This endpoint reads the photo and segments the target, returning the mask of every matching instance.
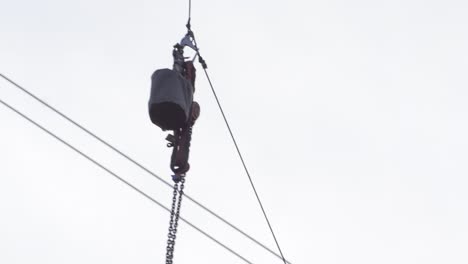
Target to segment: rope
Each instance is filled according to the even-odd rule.
[[[206,76],[212,91],[222,115],[236,149],[248,178],[256,197],[269,228],[278,249],[280,253],[282,261],[286,264],[288,263],[285,258],[283,254],[280,246],[266,213],[260,198],[254,184],[247,167],[239,148],[228,121],[219,100],[207,71],[207,65],[205,61],[201,55],[196,41],[195,36],[191,28],[190,20],[191,20],[190,14],[191,12],[191,0],[189,0],[189,17],[188,21],[187,26],[188,31],[192,38],[198,55],[200,64],[201,64]],[[275,252],[274,254],[279,257]]]
[[[188,18],[190,22],[191,16],[191,0],[189,0],[189,7]]]
[[[191,0],[189,0],[188,13],[188,18],[186,26],[189,31],[191,28],[191,5],[192,7],[191,2]]]
[[[282,259],[285,264],[287,263],[274,232],[261,201],[254,184],[248,169],[244,160],[232,131],[225,114],[219,100],[206,68],[204,68],[204,71],[212,91],[224,120],[236,149],[245,171],[247,175],[258,202],[260,206],[264,216],[274,240],[279,251]]]
[[[169,212],[171,212],[171,210],[153,198],[130,183],[106,167],[83,152],[76,148],[72,145],[49,130],[45,128],[21,112],[0,99],[0,103],[2,104],[20,116],[51,136],[91,162],[113,176],[154,203]],[[231,253],[238,257],[242,260],[247,263],[252,264],[251,262],[238,253],[233,250],[210,235],[184,218],[180,217],[180,221],[181,220],[217,244],[224,248]]]
[[[57,114],[83,131],[103,144],[129,161],[147,173],[151,175],[172,189],[173,188],[172,184],[171,184],[144,166],[109,143],[95,134],[78,123],[57,109],[38,97],[34,94],[18,84],[1,73],[0,72],[0,77],[1,77],[37,101]],[[253,242],[272,254],[279,258],[282,257],[268,247],[251,236],[230,222],[213,211],[184,192],[183,196],[216,218],[224,223]]]

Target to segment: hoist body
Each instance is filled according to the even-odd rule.
[[[166,138],[169,142],[167,146],[173,148],[170,165],[171,170],[175,173],[173,179],[176,183],[183,177],[190,168],[188,161],[189,155],[189,151],[193,126],[200,113],[200,107],[198,103],[193,101],[193,96],[195,89],[196,70],[193,64],[193,60],[185,60],[189,58],[184,57],[184,47],[189,47],[197,51],[196,46],[189,44],[193,42],[193,34],[190,30],[181,41],[175,45],[172,53],[174,61],[172,69],[160,69],[155,71],[151,78],[151,91],[148,105],[150,120],[164,131],[168,130],[172,130],[174,134],[169,134]]]
[[[163,130],[176,130],[181,129],[186,125],[190,118],[193,99],[194,88],[191,82],[177,71],[169,69],[159,69],[161,70],[156,70],[152,76],[151,91],[149,102],[149,114],[152,122]]]

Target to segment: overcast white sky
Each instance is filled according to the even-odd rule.
[[[468,137],[468,1],[441,1],[335,1],[221,1],[193,0],[192,24],[216,88],[285,254],[292,263],[361,264],[468,263]],[[0,0],[0,72],[10,77],[166,179],[170,180],[169,160],[170,149],[166,148],[165,134],[150,122],[147,112],[151,73],[158,68],[172,67],[171,47],[184,35],[187,16],[187,1],[53,0]],[[0,105],[1,134],[0,147],[0,263],[18,264],[35,263],[54,264],[71,263],[164,263],[169,214],[4,107]],[[199,66],[196,97],[202,108],[201,117],[195,127],[186,192],[272,248],[274,244],[206,81]],[[171,201],[171,190],[4,81],[0,79],[0,99],[16,107],[168,206]],[[185,199],[182,215],[255,263],[282,263]],[[186,225],[180,224],[174,263],[243,263],[242,261]]]

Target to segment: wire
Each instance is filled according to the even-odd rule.
[[[252,188],[254,192],[263,214],[268,225],[270,231],[273,237],[281,256],[279,256],[274,252],[271,251],[275,256],[280,257],[285,264],[289,263],[285,258],[278,241],[272,227],[267,215],[260,198],[254,184],[242,155],[225,114],[210,78],[207,69],[207,65],[205,61],[200,54],[194,34],[191,31],[190,23],[190,19],[191,0],[189,0],[189,21],[187,25],[188,30],[192,33],[193,40],[199,59],[212,91],[223,118],[236,149],[245,171],[247,175]]]
[[[191,16],[191,0],[189,0],[189,7],[188,18],[190,22]]]
[[[216,101],[224,120],[234,144],[243,166],[249,180],[258,202],[260,206],[269,228],[271,232],[277,247],[281,255],[282,260],[286,264],[287,262],[283,254],[277,239],[274,232],[261,201],[254,184],[247,167],[239,148],[236,140],[234,136],[225,114],[219,100],[206,68],[204,66],[203,68],[206,76]]]
[[[120,155],[141,169],[154,177],[172,189],[173,187],[171,184],[144,166],[109,143],[95,134],[78,123],[57,109],[38,97],[34,94],[1,73],[0,72],[0,77],[1,77],[37,101],[57,114],[83,131]],[[277,257],[281,259],[281,256],[262,243],[257,240],[227,220],[216,213],[193,198],[184,192],[183,196],[216,218],[229,226],[244,236],[264,249]]]
[[[62,143],[102,169],[116,178],[151,201],[164,209],[170,213],[170,209],[165,206],[127,181],[100,163],[78,149],[49,130],[45,128],[21,112],[0,99],[0,103],[2,104],[34,125],[42,130]],[[207,233],[184,218],[180,217],[181,220],[199,232],[227,250],[241,259],[245,262],[251,264],[252,263],[241,255],[219,241]]]
[[[202,57],[199,51],[195,37],[191,29],[190,23],[191,17],[190,19],[191,0],[189,0],[189,21],[187,27],[192,36],[193,40],[199,59],[200,64],[201,64],[210,86],[224,120],[236,149],[248,178],[264,216],[277,247],[280,253],[282,261],[286,264],[288,263],[285,258],[275,234],[262,203],[254,184],[242,155],[225,114],[210,78],[207,69],[207,65],[205,61]],[[279,257],[275,252],[274,254]]]

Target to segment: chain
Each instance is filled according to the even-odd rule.
[[[185,162],[184,162],[187,166],[183,167],[184,172],[182,173],[174,171],[176,175],[173,175],[174,184],[173,191],[173,195],[170,216],[170,221],[166,251],[166,264],[172,264],[173,262],[175,246],[178,223],[180,216],[181,205],[184,192],[185,177],[185,173],[189,166],[187,161],[188,157],[188,150],[189,150],[192,132],[192,127],[193,123],[186,128],[184,142],[183,147],[187,153],[186,152]],[[179,148],[180,140],[179,136],[175,134],[177,136],[176,143],[173,149]],[[175,157],[174,152],[171,161],[171,169],[175,163]]]
[[[172,264],[173,262],[174,253],[176,236],[178,226],[178,222],[180,214],[181,205],[185,180],[185,176],[180,176],[180,182],[175,181],[173,192],[173,196],[170,217],[170,223],[168,236],[166,256],[166,264]]]

